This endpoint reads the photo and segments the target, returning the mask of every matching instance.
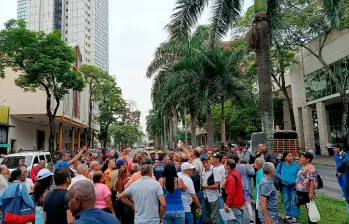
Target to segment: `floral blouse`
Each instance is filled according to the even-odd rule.
[[[315,190],[317,187],[317,170],[316,172],[315,168],[305,168],[303,167],[298,171],[296,181],[296,191],[305,192],[309,192],[310,190],[310,183],[313,179],[315,182]]]

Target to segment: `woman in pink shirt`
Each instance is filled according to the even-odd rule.
[[[115,217],[115,212],[113,206],[113,204],[111,198],[111,192],[108,186],[104,184],[105,179],[104,178],[104,174],[101,172],[95,172],[93,176],[93,180],[96,191],[96,197],[95,204],[95,208],[98,208],[103,210],[114,215]]]

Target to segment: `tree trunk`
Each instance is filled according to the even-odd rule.
[[[209,112],[206,116],[206,126],[207,136],[207,140],[208,146],[210,150],[213,150],[214,141],[214,137],[213,122],[212,115],[210,111]]]
[[[273,121],[273,115],[272,92],[271,71],[270,54],[269,37],[268,28],[267,17],[265,12],[256,13],[255,18],[257,37],[256,53],[257,55],[258,76],[259,92],[260,96],[261,112],[261,118],[264,134],[265,132],[265,141],[267,148],[273,151],[274,132]]]
[[[172,143],[173,139],[172,134],[173,134],[172,129],[172,116],[169,116],[167,120],[169,125],[168,124],[169,130],[168,128],[169,133],[168,138],[168,149],[169,151],[172,147]]]
[[[164,149],[165,147],[166,143],[167,145],[166,131],[167,133],[166,126],[166,115],[164,115],[163,118],[164,122],[163,120],[164,124],[163,137],[163,145],[162,145]]]
[[[92,126],[91,128],[92,122],[92,82],[90,82],[89,85],[89,113],[88,128],[88,132],[87,136],[84,137],[87,137],[87,143],[88,147],[91,147],[90,144],[91,144],[92,140]],[[92,147],[92,149],[93,147],[92,145]]]
[[[282,91],[285,97],[289,112],[290,116],[290,118],[291,126],[292,130],[296,130],[295,120],[294,116],[293,107],[291,100],[288,95],[287,90],[283,91]]]
[[[108,138],[108,134],[109,124],[106,124],[105,133],[105,137],[103,141],[103,148],[106,149],[107,147]]]
[[[343,143],[346,145],[347,126],[348,117],[348,113],[349,99],[347,94],[345,93],[342,95],[343,107],[342,123],[341,125],[342,133]]]
[[[221,143],[224,143],[225,145],[226,139],[226,134],[225,123],[224,108],[224,98],[222,98],[221,101]]]
[[[185,144],[188,144],[188,136],[187,123],[186,114],[187,116],[186,109],[185,107],[184,109],[184,115],[183,120],[184,118],[183,122],[184,120],[184,133],[185,137],[184,135],[184,140]]]
[[[178,141],[177,133],[178,125],[177,114],[176,112],[172,120],[170,121],[172,121],[173,133],[173,139],[172,148],[175,149]]]
[[[55,151],[54,147],[55,143],[54,144],[55,132],[55,118],[51,116],[50,118],[49,116],[49,151],[51,155],[51,158],[54,158]],[[63,150],[63,147],[62,148]]]
[[[190,116],[191,120],[190,118],[191,134],[191,144],[193,147],[197,146],[196,139],[196,133],[197,121],[197,117],[196,113],[192,112],[191,112]]]

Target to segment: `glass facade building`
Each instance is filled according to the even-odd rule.
[[[22,19],[26,21],[27,21],[27,17],[28,5],[27,1],[29,0],[18,0],[17,5],[18,3],[17,12],[17,17],[18,19]]]
[[[307,102],[315,100],[334,94],[338,93],[335,83],[330,77],[328,73],[327,73],[325,69],[320,69],[314,72],[313,72],[305,77],[305,86]],[[330,67],[332,71],[339,79],[344,78],[349,75],[349,55],[331,64],[330,63]]]

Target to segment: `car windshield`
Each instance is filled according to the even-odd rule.
[[[2,164],[6,165],[9,169],[13,169],[17,168],[19,164],[19,160],[24,158],[25,160],[25,164],[28,168],[31,164],[32,158],[32,156],[25,156],[27,157],[19,156],[13,156],[9,157],[5,157],[1,164]]]

